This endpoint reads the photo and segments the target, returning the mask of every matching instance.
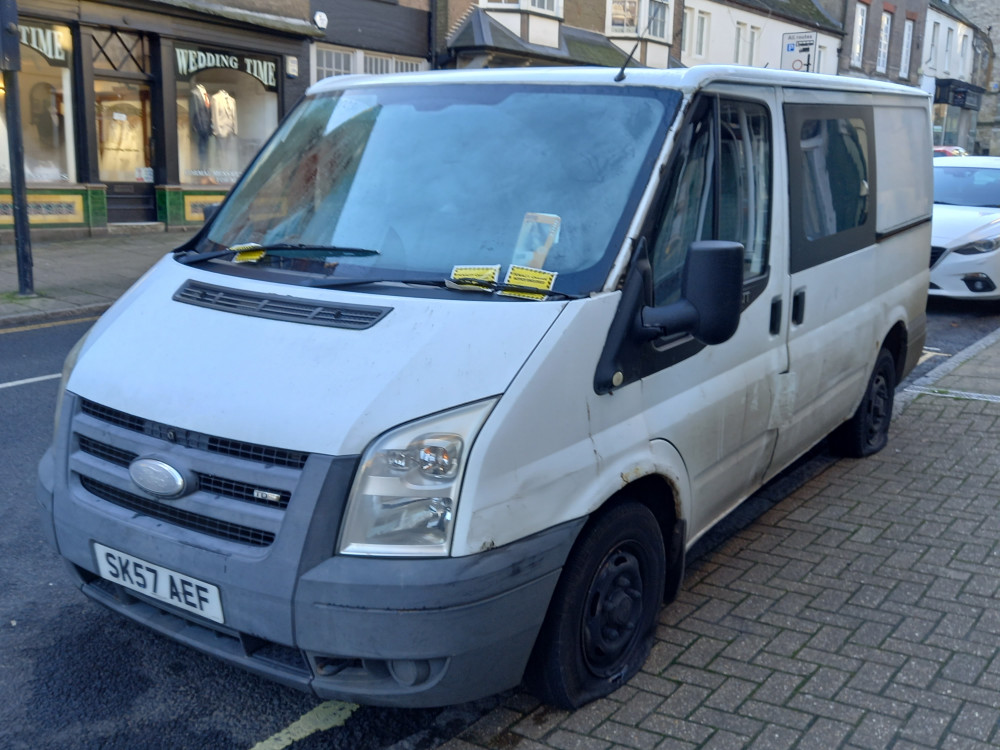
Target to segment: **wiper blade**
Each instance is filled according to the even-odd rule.
[[[472,291],[483,290],[494,293],[506,292],[513,296],[524,294],[531,294],[532,298],[557,297],[561,299],[579,299],[585,296],[555,290],[503,283],[474,278],[461,277],[456,279],[449,278],[401,276],[354,277],[337,279],[328,277],[307,283],[307,286],[319,288],[337,288],[386,283],[392,283],[429,286],[460,291]]]
[[[266,253],[289,251],[301,251],[321,253],[331,256],[366,257],[382,255],[380,251],[374,249],[333,246],[314,245],[303,243],[277,243],[273,244],[252,246],[239,246],[239,249],[249,251],[262,250]]]
[[[300,251],[321,253],[327,256],[364,257],[380,255],[380,251],[373,249],[310,245],[303,243],[279,243],[264,245],[257,243],[248,243],[217,250],[182,255],[177,258],[178,262],[189,265],[220,258],[230,255],[259,252],[263,254],[279,253],[287,251]]]

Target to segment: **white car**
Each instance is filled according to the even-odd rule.
[[[1000,298],[1000,157],[943,157],[934,159],[934,198],[930,282],[929,295],[943,297],[995,300]]]

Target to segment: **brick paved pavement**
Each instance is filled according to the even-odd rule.
[[[904,406],[894,423],[889,444],[879,455],[862,460],[817,459],[822,469],[787,495],[769,488],[776,501],[756,518],[690,563],[680,598],[662,611],[655,646],[642,672],[614,694],[574,712],[555,711],[518,692],[441,750],[542,750],[665,750],[697,748],[814,749],[995,748],[1000,746],[1000,564],[1000,404],[990,399],[1000,394],[1000,336],[994,335],[897,397]]]

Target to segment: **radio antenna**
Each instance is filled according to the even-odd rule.
[[[616,82],[620,82],[625,79],[625,70],[627,66],[632,60],[639,45],[649,30],[653,21],[659,16],[663,6],[657,6],[657,10],[650,14],[645,28],[641,33],[637,34],[637,38],[635,44],[622,65],[620,70],[613,79]]]

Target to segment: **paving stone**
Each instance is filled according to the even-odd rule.
[[[561,730],[557,730],[547,739],[547,746],[561,750],[608,750],[612,744],[608,741],[597,737],[578,734],[569,731]]]
[[[881,715],[876,713],[868,713],[862,720],[857,728],[850,734],[849,739],[852,744],[870,750],[882,750],[890,747],[899,734],[901,722],[899,718]]]

